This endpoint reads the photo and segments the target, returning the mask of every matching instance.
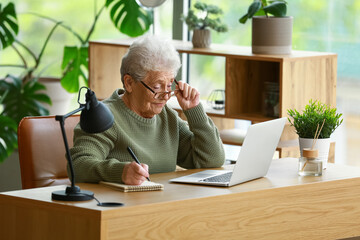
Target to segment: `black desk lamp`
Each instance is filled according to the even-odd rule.
[[[80,126],[85,132],[92,133],[99,133],[104,131],[110,128],[114,122],[114,118],[111,112],[106,105],[98,101],[96,97],[95,93],[86,87],[82,87],[79,91],[78,99],[78,103],[80,104],[79,108],[65,115],[58,115],[54,118],[59,121],[65,146],[67,159],[70,170],[71,178],[71,186],[69,186],[64,190],[56,191],[52,192],[52,200],[71,201],[82,201],[94,199],[94,195],[92,191],[80,190],[81,187],[75,186],[75,177],[72,163],[72,159],[70,153],[64,126],[66,118],[78,112],[82,111],[80,118]],[[87,89],[86,98],[86,103],[81,105],[80,101],[80,93],[83,88]]]

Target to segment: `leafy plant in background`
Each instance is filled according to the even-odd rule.
[[[214,5],[207,4],[199,2],[194,3],[194,8],[197,10],[198,14],[196,14],[195,10],[191,9],[189,11],[187,16],[182,15],[181,19],[187,24],[190,30],[197,29],[204,29],[209,28],[214,30],[218,32],[226,32],[228,29],[226,24],[222,23],[221,19],[215,16],[220,15],[224,12],[218,7]]]
[[[56,28],[60,26],[73,34],[79,41],[79,46],[65,46],[61,68],[63,69],[62,85],[68,92],[77,92],[80,87],[79,82],[82,77],[87,86],[88,83],[87,73],[88,71],[88,42],[95,28],[97,21],[105,6],[109,8],[112,20],[120,31],[131,36],[137,36],[142,34],[148,30],[152,22],[152,12],[143,9],[133,0],[107,0],[101,8],[95,15],[94,20],[85,38],[83,38],[69,27],[61,22],[55,20],[35,13],[31,14],[53,22],[54,24],[47,36],[42,46],[39,55],[34,52],[17,38],[19,31],[19,27],[14,4],[10,2],[3,9],[0,3],[0,50],[10,47],[18,54],[21,64],[2,64],[1,67],[10,67],[24,69],[18,77],[8,73],[6,76],[0,76],[0,91],[2,111],[0,121],[1,125],[0,144],[0,162],[7,158],[13,150],[17,148],[17,142],[16,133],[18,124],[23,117],[28,116],[48,115],[49,111],[43,107],[42,103],[52,104],[50,98],[40,91],[46,88],[37,81],[42,72],[39,68],[45,49],[50,39]],[[32,61],[27,60],[23,52],[26,52],[30,57]],[[136,19],[129,16],[137,16]],[[145,23],[139,23],[145,19]]]
[[[7,116],[1,114],[0,117],[0,163],[6,159],[17,147],[17,123],[11,118]],[[0,104],[1,104],[3,100],[8,93],[7,91],[3,96],[0,97]]]
[[[79,91],[81,78],[86,85],[88,85],[88,79],[87,75],[88,71],[88,43],[95,28],[97,22],[102,12],[105,7],[110,10],[109,14],[114,25],[118,30],[127,35],[133,37],[140,36],[150,29],[149,28],[153,21],[153,16],[152,11],[140,7],[135,0],[106,0],[105,4],[100,9],[95,16],[92,24],[85,38],[83,38],[69,27],[68,27],[63,24],[61,25],[70,31],[76,36],[80,43],[78,46],[65,46],[61,68],[62,68],[63,74],[61,79],[61,83],[64,89],[65,89],[69,92],[74,93]]]
[[[36,54],[23,43],[15,38],[19,31],[19,29],[14,3],[10,3],[3,8],[0,3],[0,36],[1,44],[0,49],[4,49],[8,47],[12,47],[23,63],[18,65],[9,64],[1,66],[22,68],[23,70],[19,77],[8,74],[0,79],[0,93],[1,99],[0,103],[3,107],[0,120],[1,125],[0,144],[0,162],[7,158],[17,146],[17,135],[16,137],[17,126],[22,118],[29,115],[34,116],[48,114],[48,110],[41,103],[46,103],[51,104],[50,98],[41,92],[45,87],[37,81],[38,76],[34,76],[34,72],[38,68],[48,42],[60,22],[56,22],[48,34],[42,46],[40,53]],[[31,56],[33,63],[32,65],[18,48],[21,48]]]
[[[314,138],[317,127],[322,125],[325,118],[324,125],[321,132],[319,136],[320,139],[325,138],[329,138],[338,126],[340,126],[343,121],[343,119],[340,120],[342,114],[336,113],[337,109],[335,108],[331,108],[330,106],[320,102],[321,101],[316,101],[310,100],[308,105],[305,106],[305,110],[301,113],[294,109],[289,109],[288,114],[292,119],[288,118],[288,120],[293,127],[294,125],[296,132],[300,138]]]
[[[72,33],[79,42],[77,46],[64,46],[63,57],[61,67],[62,72],[61,81],[63,88],[72,93],[79,91],[81,79],[82,79],[87,87],[88,83],[88,43],[95,29],[98,20],[105,7],[109,9],[109,13],[114,26],[121,32],[129,36],[134,37],[144,34],[149,28],[153,21],[153,14],[150,10],[140,7],[135,0],[106,0],[98,12],[95,8],[96,13],[92,23],[88,32],[84,38],[82,37],[70,27],[63,23],[48,17],[33,13],[32,14],[51,21]],[[16,19],[15,7],[13,3],[10,3],[2,12],[5,18],[0,18],[0,29],[4,30],[4,34],[0,32],[0,37],[2,45],[2,49],[12,44],[15,39],[14,37],[18,32],[18,25],[12,22],[12,18]],[[34,72],[40,61],[36,61],[36,67],[29,72],[29,77]],[[9,29],[5,24],[6,21],[10,25],[11,32],[7,31]]]
[[[153,12],[147,8],[143,8],[134,0],[107,0],[105,5],[110,11],[110,16],[112,21],[117,29],[123,33],[131,37],[136,37],[142,35],[149,30],[150,25],[153,23]]]
[[[275,17],[282,17],[286,16],[287,8],[287,2],[282,0],[273,1],[261,0],[256,0],[251,3],[251,4],[248,9],[247,13],[240,18],[239,21],[240,23],[245,24],[247,20],[253,17],[254,16],[263,16],[270,17],[267,15],[271,14]]]

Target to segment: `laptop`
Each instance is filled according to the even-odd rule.
[[[267,173],[284,127],[287,118],[280,118],[278,119],[264,122],[251,125],[248,130],[233,170],[207,170],[185,176],[168,180],[171,182],[180,183],[185,183],[207,185],[228,187],[259,178],[264,177]]]

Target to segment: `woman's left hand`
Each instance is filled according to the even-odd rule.
[[[180,81],[178,81],[178,85],[176,87],[177,90],[179,90],[179,91],[175,91],[175,96],[176,96],[180,106],[183,110],[187,110],[197,106],[199,104],[200,94],[196,89],[192,87],[188,84]]]

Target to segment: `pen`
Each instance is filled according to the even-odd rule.
[[[134,153],[130,147],[129,145],[127,148],[127,149],[130,154],[136,162],[137,164],[141,165],[140,161],[139,161]],[[146,178],[148,179],[146,180],[151,181],[149,177]]]

